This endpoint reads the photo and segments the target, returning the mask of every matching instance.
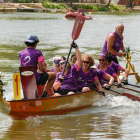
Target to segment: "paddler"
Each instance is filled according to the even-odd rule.
[[[37,36],[33,34],[29,34],[26,40],[25,41],[26,46],[27,44],[27,48],[21,51],[19,55],[19,59],[20,59],[21,66],[29,66],[33,65],[35,69],[35,73],[37,85],[45,85],[44,88],[44,90],[42,94],[41,98],[47,97],[48,93],[48,92],[52,86],[55,80],[56,76],[57,75],[53,72],[46,72],[46,70],[44,66],[43,68],[43,63],[45,60],[41,51],[36,49],[37,45],[37,44],[39,41],[38,37]],[[37,70],[38,67],[39,69],[42,73],[38,73]]]
[[[123,43],[123,34],[122,36],[124,29],[124,25],[121,23],[119,23],[116,28],[115,32],[112,32],[107,35],[104,45],[102,52],[104,55],[107,51],[111,53],[113,58],[112,57],[112,61],[116,62],[117,63],[118,63],[117,56],[121,57],[126,55],[126,53]],[[121,50],[123,52],[118,52]]]
[[[106,66],[107,56],[105,54],[101,54],[99,57],[99,65],[97,65],[97,69],[99,69],[105,72],[113,77],[118,83],[117,87],[118,85],[118,87],[122,87],[121,81],[119,77],[115,72],[114,69],[107,65]],[[108,81],[104,78],[103,77],[101,82],[104,83],[104,81]]]
[[[116,63],[112,61],[112,57],[111,53],[107,52],[106,54],[107,58],[107,65],[108,65],[113,68],[117,75],[119,76],[120,75],[120,71],[124,71],[125,72],[125,76],[124,83],[126,86],[128,83],[128,78],[129,70],[124,67],[123,67]]]
[[[69,62],[67,64],[65,70],[64,69],[66,63],[66,60],[61,60],[59,63],[59,67],[61,71],[62,72],[58,72],[57,75],[55,82],[53,86],[55,91],[55,96],[59,96],[64,95],[73,94],[78,92],[78,86],[77,82],[78,76],[78,71],[80,70],[81,64],[81,54],[77,44],[75,43],[73,43],[71,44],[73,49],[75,49],[77,60],[76,62],[72,67]],[[63,71],[64,70],[64,75],[62,75]]]

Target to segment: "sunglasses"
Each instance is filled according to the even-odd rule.
[[[55,64],[59,64],[60,61],[54,61]]]
[[[82,61],[83,63],[90,64],[90,62],[88,61]]]
[[[61,62],[63,63],[59,63],[59,66],[65,64],[65,62]]]
[[[99,59],[99,61],[103,61],[104,63],[105,59]]]
[[[76,56],[75,58],[71,58],[71,60],[77,60]]]

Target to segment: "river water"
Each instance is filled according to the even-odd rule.
[[[75,140],[84,139],[100,139],[104,140],[108,139],[110,140],[119,139],[140,140],[140,103],[132,101],[125,97],[121,96],[112,96],[113,101],[110,101],[103,99],[90,107],[79,111],[70,113],[66,115],[48,116],[29,118],[26,120],[13,120],[9,117],[0,113],[0,139],[8,140],[23,139],[50,139],[54,140],[59,139]],[[4,95],[7,101],[13,99],[13,81],[12,83],[13,73],[19,73],[19,58],[18,56],[19,52],[25,48],[24,42],[28,34],[33,33],[37,35],[40,41],[38,44],[37,49],[41,50],[50,68],[53,68],[53,57],[57,55],[63,55],[67,57],[72,39],[71,35],[74,23],[74,20],[68,20],[64,19],[65,14],[37,13],[8,13],[6,14],[0,14],[0,70],[5,75],[2,79],[5,84],[4,88],[5,90]],[[75,41],[78,45],[82,54],[87,53],[91,54],[94,56],[96,64],[98,64],[98,57],[101,52],[107,34],[115,30],[118,23],[123,23],[125,27],[123,35],[124,35],[124,46],[127,47],[129,46],[131,51],[131,63],[134,64],[136,72],[140,71],[139,62],[140,64],[140,48],[139,46],[140,42],[139,38],[140,34],[140,13],[128,13],[122,12],[110,13],[99,12],[91,15],[94,20],[86,20],[79,38]],[[134,84],[138,84],[134,76],[129,76],[129,83]],[[122,66],[125,66],[125,58],[119,58],[119,61]]]

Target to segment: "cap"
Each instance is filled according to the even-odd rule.
[[[28,38],[24,41],[27,42],[32,43],[36,41],[40,42],[39,41],[39,40],[37,36],[33,34],[30,34],[26,37]]]

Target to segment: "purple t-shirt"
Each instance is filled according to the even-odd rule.
[[[122,66],[121,66],[118,64],[112,61],[112,64],[109,66],[113,68],[116,73],[121,70]]]
[[[98,79],[96,72],[94,69],[91,69],[86,73],[83,71],[82,66],[79,71],[79,77],[90,85],[93,86],[94,86],[94,81]],[[78,80],[78,87],[79,89],[85,87],[86,87],[89,86],[84,83]],[[90,86],[89,88],[91,88]]]
[[[97,69],[96,72],[97,75],[100,83],[101,83],[101,85],[105,84],[101,81],[103,77],[104,78],[107,74],[107,73],[99,69]]]
[[[107,65],[106,66],[107,68],[103,71],[105,72],[113,77],[117,74],[115,73],[114,69]],[[97,68],[100,69],[100,65],[97,65]],[[104,78],[102,78],[103,81],[108,81]]]
[[[77,64],[76,63],[72,66],[71,67],[68,72],[66,76],[64,75],[63,74],[64,79],[63,82],[58,89],[58,90],[62,90],[65,89],[77,92],[78,91],[78,87],[77,80],[79,76],[78,77],[78,72],[80,68],[79,68]],[[58,78],[59,80],[59,78],[62,74],[62,72],[58,72],[56,78],[55,83],[59,81]]]
[[[50,69],[52,73],[53,72],[55,71],[55,68],[52,68]]]
[[[37,66],[38,62],[44,61],[44,59],[43,55],[41,51],[33,48],[34,47],[29,47],[23,50],[19,53],[19,57],[21,65],[22,66],[29,66],[33,65],[34,66],[36,79],[38,81],[40,77],[40,75],[37,71]]]
[[[113,49],[118,52],[119,52],[120,49],[122,45],[122,40],[123,42],[122,35],[119,40],[118,38],[115,33],[116,32],[110,32],[114,34],[115,38],[114,45],[113,44]],[[105,43],[103,48],[102,53],[106,53],[107,51],[107,41],[105,39]],[[112,57],[115,58],[116,58],[116,55],[112,54]],[[110,34],[109,32],[108,36]]]

